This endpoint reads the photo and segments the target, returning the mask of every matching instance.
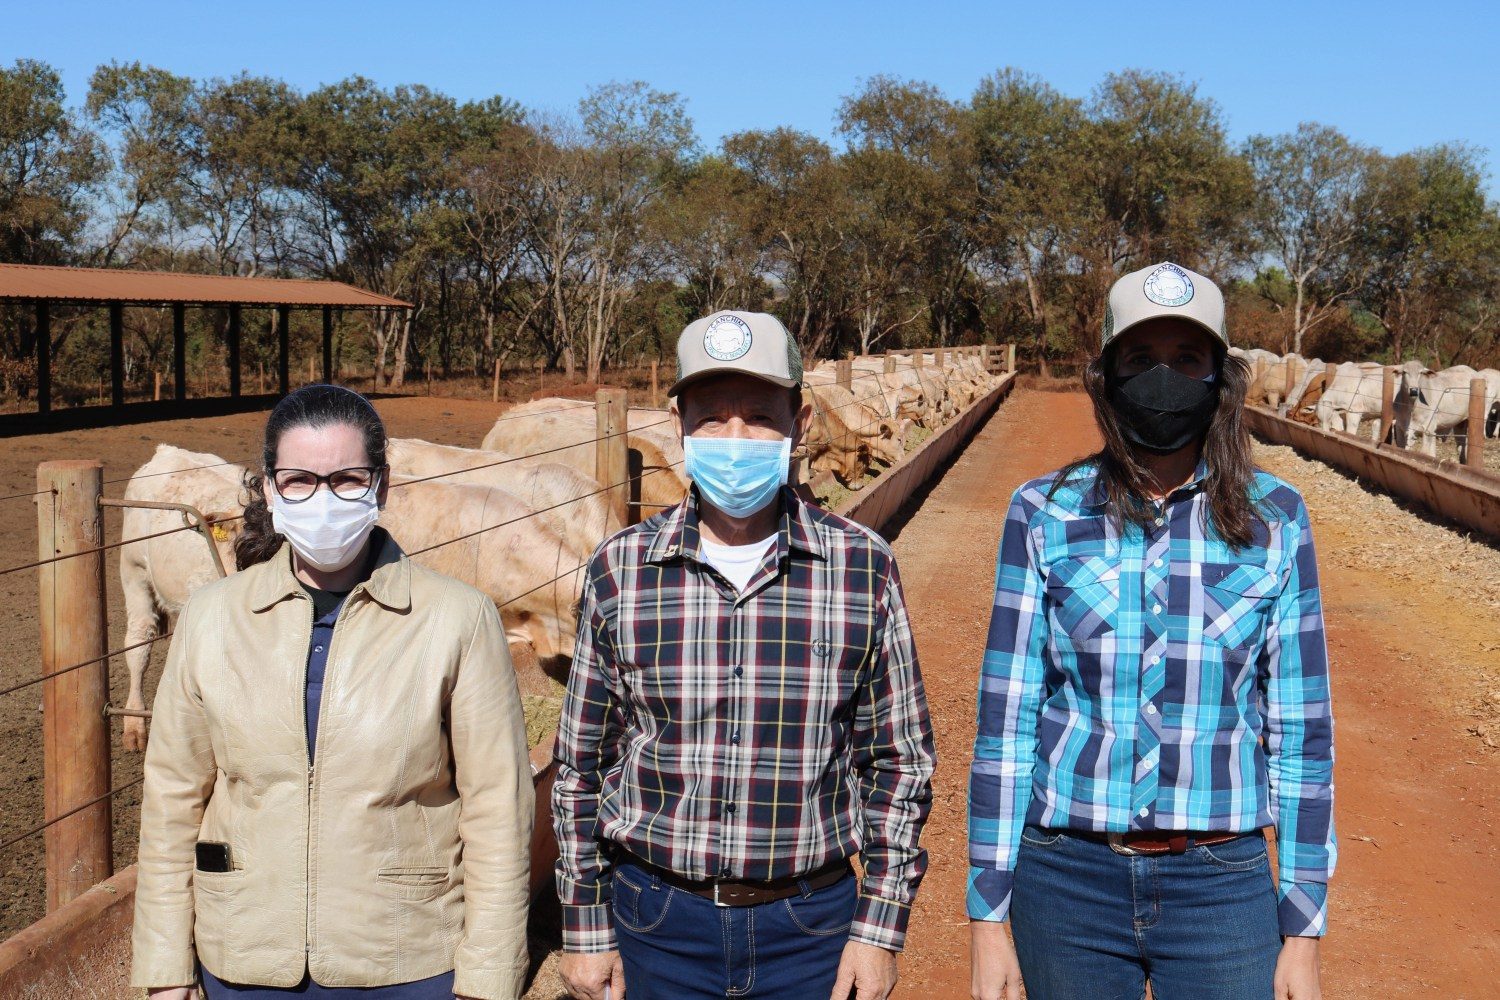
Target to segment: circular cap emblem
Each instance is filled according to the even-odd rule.
[[[736,316],[724,315],[714,319],[709,325],[704,336],[705,351],[715,360],[727,362],[736,360],[744,356],[751,349],[752,335],[749,325]]]
[[[1152,302],[1160,305],[1173,307],[1184,305],[1193,299],[1194,289],[1192,281],[1185,271],[1174,264],[1166,263],[1153,270],[1146,278],[1144,284],[1144,294]]]

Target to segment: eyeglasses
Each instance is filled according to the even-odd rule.
[[[335,471],[326,475],[319,475],[307,470],[284,468],[271,470],[272,483],[277,494],[287,503],[300,503],[311,498],[321,484],[325,484],[331,493],[340,499],[353,502],[364,499],[378,483],[380,469],[373,467],[353,467]]]

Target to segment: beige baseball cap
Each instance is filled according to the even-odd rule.
[[[796,341],[777,318],[769,314],[738,311],[720,311],[694,321],[683,330],[677,345],[678,364],[676,381],[668,390],[668,396],[675,396],[688,385],[711,375],[729,373],[748,375],[788,388],[800,386],[803,375],[802,359]]]
[[[1225,319],[1224,301],[1220,289],[1207,277],[1171,262],[1163,262],[1137,270],[1118,279],[1108,293],[1101,348],[1132,327],[1147,320],[1165,317],[1187,320],[1201,327],[1227,348],[1229,344]]]

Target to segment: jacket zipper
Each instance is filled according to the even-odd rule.
[[[306,857],[305,862],[307,886],[306,890],[305,947],[309,960],[309,972],[316,926],[313,914],[314,868],[312,839],[314,816],[316,761],[316,749],[309,747],[307,735],[306,685],[307,669],[305,664],[302,704],[304,721],[303,730],[305,757],[308,761],[307,782],[307,814]],[[320,726],[329,685],[329,669],[334,662],[334,647],[338,634],[338,628],[357,592],[364,587],[362,583],[347,595],[336,616],[325,659],[324,678],[319,697]],[[303,648],[310,644],[315,612],[311,595],[303,594],[308,606],[308,636]]]

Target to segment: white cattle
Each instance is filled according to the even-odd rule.
[[[1304,406],[1303,401],[1311,384],[1324,375],[1327,366],[1322,360],[1312,359],[1306,363],[1297,382],[1277,410],[1279,415],[1294,417]]]
[[[1460,462],[1465,458],[1467,446],[1466,424],[1469,412],[1471,380],[1481,376],[1466,364],[1438,371],[1423,368],[1415,375],[1403,365],[1396,403],[1397,442],[1435,458],[1437,454],[1437,439],[1444,436],[1458,439]]]
[[[387,456],[394,482],[415,479],[498,487],[518,497],[558,534],[568,537],[575,547],[591,550],[624,526],[611,509],[596,480],[563,463],[542,460],[522,461],[502,453],[437,444],[416,439],[393,438],[388,443]]]
[[[593,544],[577,532],[557,531],[522,498],[490,484],[393,481],[379,522],[417,562],[472,584],[497,602],[509,641],[529,646],[546,669],[556,677],[571,656],[576,626],[576,601]],[[126,607],[126,647],[130,686],[127,708],[144,709],[141,681],[153,641],[195,590],[219,577],[206,542],[195,532],[179,531],[122,546],[120,572]],[[226,572],[234,573],[233,544],[242,529],[243,468],[211,455],[160,445],[152,459],[133,476],[124,494],[130,499],[187,504],[205,514]],[[126,508],[123,538],[136,538],[184,526],[181,512]],[[126,717],[125,747],[139,751],[146,741],[143,719]],[[541,490],[545,475],[533,480]]]
[[[1320,427],[1327,431],[1342,429],[1352,435],[1357,434],[1363,417],[1376,417],[1372,438],[1378,442],[1382,399],[1383,365],[1369,362],[1345,362],[1335,368],[1329,378],[1327,387],[1317,404],[1316,411]]]
[[[178,511],[128,507],[123,512],[122,539],[143,538],[120,548],[120,574],[126,614],[125,657],[130,682],[125,708],[137,711],[145,709],[142,680],[152,644],[194,590],[220,577],[205,539],[197,531],[173,531],[189,523],[189,517]],[[125,500],[185,504],[199,510],[210,522],[219,561],[227,572],[234,572],[233,540],[238,534],[244,468],[211,454],[193,452],[160,443],[151,459],[129,479],[123,493]],[[126,750],[144,750],[147,726],[143,717],[123,717],[123,744]]]
[[[484,439],[481,449],[522,457],[523,461],[531,460],[564,463],[593,478],[596,470],[597,417],[594,406],[580,401],[548,397],[518,405],[500,416]],[[640,453],[643,469],[640,492],[645,515],[679,502],[686,493],[688,483],[669,413],[651,410],[633,410],[629,412],[628,447]]]

